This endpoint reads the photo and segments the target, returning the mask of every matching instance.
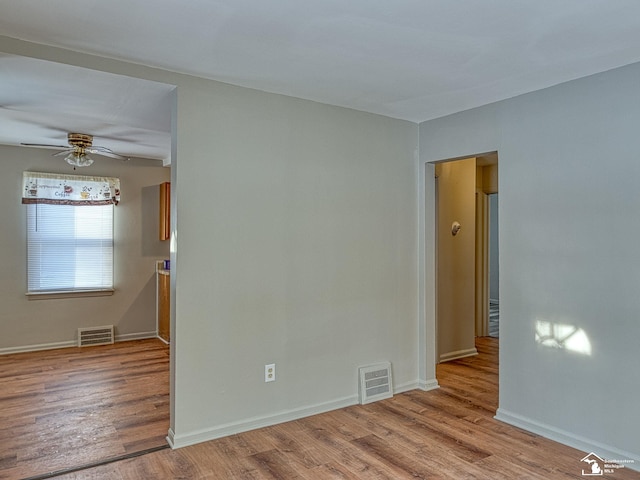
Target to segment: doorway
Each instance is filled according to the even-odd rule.
[[[435,164],[436,235],[436,364],[476,355],[476,337],[498,336],[498,328],[496,311],[499,307],[497,253],[498,224],[497,220],[498,158],[496,152],[475,157]]]
[[[493,193],[489,195],[489,330],[488,335],[495,338],[499,337],[499,262],[499,257],[498,212],[498,193]]]
[[[158,157],[171,151],[175,159],[175,136],[169,134],[176,117],[176,87],[168,84],[34,58],[10,55],[12,79],[26,88],[18,89],[23,96],[35,87],[38,101],[29,103],[18,129],[24,140],[46,144],[60,144],[59,132],[91,132],[95,142],[132,158],[126,163],[107,158],[96,159],[96,166],[110,176],[121,177],[127,185],[128,201],[121,204],[114,220],[115,250],[114,262],[116,294],[109,297],[61,298],[53,300],[54,308],[45,301],[23,303],[26,269],[17,269],[10,289],[3,293],[3,300],[16,298],[14,312],[22,321],[16,322],[9,316],[2,322],[3,344],[3,393],[0,403],[8,419],[1,444],[5,447],[0,463],[0,468],[11,478],[32,476],[26,469],[39,466],[41,472],[48,472],[123,454],[146,450],[155,444],[167,448],[166,435],[170,424],[169,367],[168,347],[158,341],[140,340],[153,334],[154,290],[153,258],[164,258],[170,249],[157,249],[157,228],[153,222],[157,217],[157,181],[167,179],[158,173],[161,161]],[[118,342],[107,351],[107,346],[60,351],[56,348],[74,346],[76,327],[116,324],[116,339],[136,342]],[[61,168],[48,151],[24,148],[11,156],[17,172],[23,159],[39,171]],[[75,104],[89,106],[71,111],[50,107],[61,99],[68,105],[74,95],[79,99]],[[21,249],[12,249],[4,258],[23,264]],[[59,130],[59,115],[50,116],[55,111],[65,111],[66,130]],[[24,208],[17,203],[9,217],[18,221]],[[14,227],[17,247],[22,239],[21,229]],[[126,104],[113,99],[134,97],[137,101]],[[7,364],[15,359],[16,374],[12,376]],[[119,352],[124,359],[118,361],[108,351]],[[105,118],[118,119],[117,125],[103,122]],[[141,345],[141,352],[134,352],[134,343]],[[33,349],[37,352],[14,353]],[[26,355],[34,362],[27,365]]]

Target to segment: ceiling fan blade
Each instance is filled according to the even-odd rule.
[[[93,148],[88,148],[84,150],[87,152],[93,154],[109,157],[124,160],[129,160],[129,157],[123,156],[115,153],[109,149],[107,149],[103,147],[99,149],[92,147]]]
[[[53,154],[51,155],[54,156],[61,156],[69,153],[75,150],[72,148],[66,147],[65,149],[60,151]]]
[[[35,143],[21,143],[22,146],[38,147],[47,148],[59,148],[68,149],[69,147],[68,145],[62,146],[64,145],[41,144]]]
[[[131,159],[129,157],[117,154],[107,147],[99,146],[87,146],[85,147],[81,144],[73,143],[71,146],[67,145],[41,144],[35,143],[21,143],[21,145],[31,147],[55,149],[59,149],[61,150],[51,155],[54,156],[63,156],[75,151],[84,151],[85,153],[99,155],[127,161]],[[81,134],[73,134],[78,136]]]
[[[116,153],[111,149],[106,147],[100,146],[91,146],[89,147],[84,148],[91,153],[99,153],[103,152],[110,153]]]
[[[117,153],[109,152],[95,152],[96,155],[102,155],[103,157],[107,157],[116,158],[119,160],[130,160],[130,158],[123,155],[118,155]]]

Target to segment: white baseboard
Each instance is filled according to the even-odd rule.
[[[171,428],[168,432],[167,441],[172,448],[179,448],[239,433],[303,418],[354,405],[359,402],[357,396],[350,396],[327,402],[291,410],[272,415],[261,416],[227,424],[212,428],[195,431],[177,436]],[[428,389],[437,388],[437,383],[434,379],[435,386],[429,382],[411,381],[394,387],[394,395],[419,388]],[[428,382],[430,387],[424,388]]]
[[[358,400],[358,396],[350,396],[328,402],[291,410],[272,415],[251,418],[237,422],[228,423],[217,427],[189,432],[184,434],[177,435],[170,428],[167,440],[171,448],[180,448],[215,439],[260,428],[274,425],[338,409],[357,404]]]
[[[541,436],[577,449],[587,453],[591,452],[606,460],[610,460],[610,463],[616,463],[616,461],[625,461],[624,467],[636,471],[640,471],[640,453],[633,453],[621,450],[611,446],[554,427],[499,408],[494,418],[505,423],[518,427]],[[580,460],[578,457],[576,461],[578,465]],[[632,461],[632,463],[626,463],[626,461]]]
[[[76,347],[78,342],[75,340],[70,340],[72,341],[55,342],[43,344],[39,344],[15,347],[10,347],[0,348],[0,355],[4,355],[18,353],[23,353],[36,351],[57,349],[61,348]]]
[[[463,358],[476,355],[478,354],[477,350],[474,346],[473,348],[462,350],[447,353],[440,355],[439,360],[441,362],[445,362]]]
[[[412,390],[414,390],[420,387],[420,385],[418,381],[413,381],[411,382],[407,382],[403,384],[397,385],[394,386],[393,390],[394,394],[398,394]]]
[[[169,428],[167,437],[165,437],[166,440],[169,445],[172,449],[177,448],[179,448],[175,446],[174,437],[175,439],[175,434],[171,428]]]
[[[437,379],[431,379],[429,380],[420,380],[419,383],[418,387],[419,389],[424,391],[428,391],[440,388]]]
[[[147,339],[152,338],[157,338],[157,335],[155,331],[149,332],[143,332],[128,334],[115,335],[115,341],[118,342]]]
[[[78,343],[76,339],[66,341],[41,344],[28,345],[24,346],[0,348],[0,355],[4,355],[18,353],[22,353],[39,351],[56,349],[73,347],[77,347]],[[119,342],[145,339],[152,338],[157,338],[156,331],[151,332],[142,332],[130,334],[116,335],[114,341]]]

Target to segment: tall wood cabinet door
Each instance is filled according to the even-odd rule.
[[[170,182],[165,182],[159,185],[159,240],[164,241],[170,239],[170,220],[171,186]]]
[[[160,274],[158,276],[158,335],[163,339],[168,342],[170,341],[170,275]]]

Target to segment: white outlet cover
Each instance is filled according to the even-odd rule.
[[[275,364],[269,364],[265,365],[265,382],[271,382],[275,381],[276,377],[276,375]]]

